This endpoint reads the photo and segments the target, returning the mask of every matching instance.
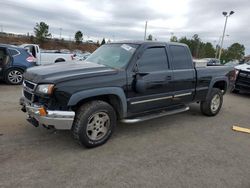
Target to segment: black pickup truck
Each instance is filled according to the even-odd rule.
[[[226,91],[231,81],[234,77],[234,71],[229,67],[204,67],[198,68],[194,65],[190,51],[186,45],[178,43],[150,42],[143,42],[131,41],[129,42],[119,42],[103,45],[99,48],[84,62],[78,62],[31,68],[24,74],[23,91],[23,95],[19,101],[22,106],[22,110],[28,114],[28,121],[37,126],[41,125],[47,128],[52,128],[62,130],[71,130],[75,139],[81,144],[87,147],[94,147],[105,143],[110,137],[118,121],[126,123],[134,123],[158,117],[188,111],[188,103],[200,102],[201,112],[208,116],[214,116],[219,112],[223,102],[223,95]]]

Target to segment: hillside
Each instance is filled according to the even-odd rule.
[[[98,48],[98,45],[94,44],[86,44],[88,43],[79,44],[79,45],[74,42],[70,41],[61,40],[57,39],[47,39],[44,43],[40,45],[41,48],[49,50],[53,50],[68,49],[72,51],[75,50],[79,50],[91,52]],[[33,36],[27,37],[29,36],[19,35],[7,35],[1,34],[0,37],[0,43],[8,44],[19,45],[26,43],[28,43],[35,44],[36,42],[34,37]]]

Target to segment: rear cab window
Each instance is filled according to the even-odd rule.
[[[170,50],[172,61],[172,68],[175,70],[188,69],[192,69],[193,67],[192,60],[189,53],[188,52],[186,47],[185,46],[177,45],[170,45]]]

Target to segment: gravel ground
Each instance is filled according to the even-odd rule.
[[[231,126],[235,124],[250,128],[250,95],[238,94],[240,95],[229,94],[225,95],[223,108],[216,117],[205,117],[200,113],[198,104],[192,105],[190,111],[180,114],[135,124],[119,124],[113,137],[103,146],[92,149],[85,149],[74,142],[69,131],[62,131],[52,132],[41,127],[35,128],[25,121],[25,114],[20,111],[18,100],[21,94],[21,86],[7,86],[0,82],[0,187],[61,187],[141,187],[202,188],[210,187],[250,188],[250,134],[231,131]]]

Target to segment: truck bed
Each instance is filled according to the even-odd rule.
[[[225,93],[228,87],[231,87],[232,83],[231,77],[232,78],[234,74],[234,69],[233,67],[221,66],[203,66],[201,67],[197,66],[195,67],[196,71],[197,80],[196,85],[196,93],[195,100],[200,101],[204,100],[204,96],[206,96],[209,90],[209,87],[213,85],[213,83],[211,83],[212,78],[216,77],[216,78],[221,80],[225,80],[227,83],[225,90]],[[219,77],[217,76],[220,75]]]

